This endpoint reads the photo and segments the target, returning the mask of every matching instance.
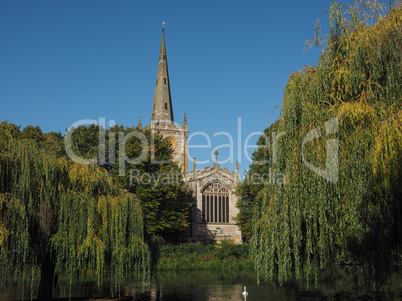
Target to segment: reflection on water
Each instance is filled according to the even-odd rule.
[[[354,283],[347,274],[334,281],[320,282],[318,286],[307,289],[305,284],[295,282],[287,283],[280,287],[275,287],[269,283],[261,283],[258,287],[253,273],[235,272],[217,272],[213,273],[209,272],[165,272],[159,273],[158,280],[150,285],[141,287],[137,282],[128,282],[125,288],[127,294],[135,296],[134,300],[174,300],[195,301],[248,300],[246,301],[259,300],[298,300],[402,300],[402,273],[395,274],[392,279],[394,284],[392,287],[386,286],[381,292],[367,292],[361,288],[357,290]],[[248,295],[245,298],[242,294],[244,286],[247,286]]]
[[[328,280],[320,282],[317,287],[307,289],[304,282],[297,282],[287,283],[280,287],[275,288],[269,283],[262,283],[257,287],[255,275],[251,272],[233,271],[212,272],[198,271],[190,272],[160,272],[157,278],[149,283],[142,283],[135,278],[127,279],[122,291],[124,296],[134,296],[134,300],[140,301],[144,300],[160,301],[177,300],[190,301],[208,301],[237,300],[241,301],[264,300],[282,300],[286,301],[321,300],[402,300],[402,273],[394,274],[392,278],[393,285],[384,287],[381,291],[373,292],[367,292],[361,288],[357,289],[356,284],[352,277],[346,273],[342,273],[336,280]],[[61,277],[60,290],[60,297],[67,297],[71,291],[71,297],[101,298],[107,295],[108,291],[106,287],[101,288],[97,286],[95,281],[89,279],[76,284],[69,285],[69,279]],[[29,287],[22,291],[22,286],[16,283],[10,282],[0,288],[0,300],[21,300],[23,295],[25,299],[30,299],[31,293]],[[243,286],[247,286],[248,296],[242,296]],[[35,298],[36,290],[33,290],[33,297]],[[32,286],[37,289],[37,284]]]

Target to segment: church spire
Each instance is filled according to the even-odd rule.
[[[158,121],[174,123],[171,95],[168,71],[166,50],[164,33],[164,26],[165,22],[163,22],[162,35],[162,39],[160,51],[158,69],[155,90],[153,105],[151,122],[158,123],[160,122]]]

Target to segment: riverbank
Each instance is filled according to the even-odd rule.
[[[225,242],[219,245],[201,245],[189,244],[169,245],[169,244],[161,246],[160,257],[157,266],[158,271],[169,271],[173,270],[178,271],[201,270],[253,270],[253,262],[249,255],[249,244],[244,244],[238,245]]]

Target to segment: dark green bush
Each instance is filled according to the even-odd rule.
[[[253,265],[252,261],[249,257],[249,244],[238,245],[224,241],[221,245],[197,245],[187,244],[171,245],[169,244],[162,246],[158,267],[159,270],[198,270],[221,269],[252,269]]]

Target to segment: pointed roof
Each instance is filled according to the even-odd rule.
[[[141,116],[139,117],[139,121],[137,127],[137,128],[141,130],[142,128]]]
[[[188,125],[186,115],[186,113],[184,113],[184,116],[182,128],[186,129],[187,130]]]
[[[160,51],[158,69],[156,81],[155,91],[153,105],[152,113],[151,122],[167,121],[171,123],[174,122],[172,102],[171,98],[170,85],[168,71],[167,59],[165,41],[164,32],[164,28],[163,26],[162,35],[162,39]]]

